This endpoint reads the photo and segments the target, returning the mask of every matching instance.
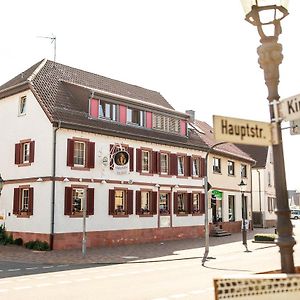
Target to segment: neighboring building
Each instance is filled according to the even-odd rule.
[[[238,147],[246,153],[248,153],[256,162],[252,169],[252,192],[253,202],[254,226],[263,227],[272,227],[276,226],[276,220],[277,220],[275,212],[276,206],[276,197],[274,181],[274,170],[272,148],[267,146],[243,145],[238,144]]]
[[[291,208],[295,207],[300,208],[300,192],[299,192],[296,190],[288,190],[288,194],[289,204]]]
[[[0,211],[4,211],[6,228],[15,238],[20,237],[25,241],[38,239],[48,241],[52,249],[62,249],[80,247],[82,242],[83,216],[86,207],[87,246],[97,246],[136,243],[170,239],[198,237],[204,234],[204,190],[203,183],[205,154],[209,147],[199,134],[188,129],[189,115],[176,111],[159,93],[46,60],[42,60],[0,87],[0,118],[5,127],[1,133],[0,172],[5,182],[0,201]],[[215,187],[219,189],[226,185],[233,196],[238,197],[237,184],[239,180],[234,174],[228,183],[216,180]],[[235,226],[228,226],[229,230],[240,230],[241,216],[238,200],[233,200],[233,212]],[[223,212],[223,223],[229,223],[228,205],[226,201]],[[251,159],[245,159],[246,168],[249,173]],[[237,170],[241,167],[237,161]]]
[[[242,179],[246,185],[246,189],[244,195],[246,198],[246,216],[252,226],[252,210],[251,187],[251,167],[255,162],[252,158],[233,144],[229,143],[225,143],[216,147],[212,147],[219,142],[214,139],[213,132],[213,128],[206,123],[201,121],[195,120],[193,124],[200,137],[208,146],[213,148],[208,157],[208,183],[212,186],[209,194],[211,201],[211,221],[219,225],[223,229],[227,231],[233,231],[237,232],[241,230],[241,224],[235,221],[242,219],[242,196],[239,185]]]

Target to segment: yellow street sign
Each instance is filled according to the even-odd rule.
[[[240,119],[214,115],[213,120],[214,136],[217,141],[223,141],[227,142],[245,144],[266,146],[274,144],[278,144],[277,131],[276,133],[275,126],[271,123],[261,122],[249,120]]]

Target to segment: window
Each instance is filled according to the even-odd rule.
[[[13,212],[13,214],[20,216],[29,216],[33,214],[33,190],[34,189],[29,186],[22,186],[18,188],[15,188],[14,191]]]
[[[127,190],[117,189],[115,190],[109,190],[109,214],[112,215],[126,215],[133,214],[133,191],[131,190]]]
[[[268,197],[268,210],[269,212],[273,212],[276,208],[276,198],[270,197]]]
[[[167,193],[160,193],[159,206],[161,216],[162,215],[169,215],[170,213],[170,203],[169,194]]]
[[[128,123],[140,126],[145,126],[145,112],[138,109],[131,108],[127,108],[127,123]]]
[[[142,172],[149,173],[150,171],[150,152],[145,150],[142,150]]]
[[[15,144],[15,164],[20,165],[30,165],[33,161],[34,163],[34,158],[35,142],[30,140],[24,140],[17,144]]]
[[[173,133],[180,133],[180,119],[175,118],[161,115],[159,114],[153,114],[152,123],[152,128],[155,129]]]
[[[195,176],[199,176],[200,174],[200,159],[198,158],[193,157],[192,160],[192,175]]]
[[[229,221],[235,221],[235,199],[234,195],[229,195],[228,198],[228,217]]]
[[[20,98],[19,105],[19,115],[25,115],[26,113],[26,96],[24,96]]]
[[[221,159],[219,158],[215,158],[214,156],[213,161],[213,172],[216,173],[221,173]]]
[[[100,99],[99,112],[99,116],[102,118],[108,119],[110,120],[117,121],[117,108],[116,104],[111,103],[101,100]]]
[[[177,164],[178,174],[179,176],[183,176],[185,174],[184,171],[185,173],[184,166],[184,156],[178,156],[177,159]]]
[[[247,165],[241,164],[241,177],[243,178],[247,178]]]
[[[86,214],[89,215],[93,215],[94,213],[94,190],[93,188],[89,188],[85,186],[76,186],[74,187],[65,187],[65,205],[64,209],[65,209],[64,213],[65,215],[74,216],[79,216],[81,217],[83,215],[84,201],[86,201]]]
[[[89,142],[88,140],[84,140],[68,139],[67,144],[67,166],[73,167],[86,168],[94,168],[95,160],[95,143],[93,142]]]
[[[136,214],[139,215],[150,215],[157,214],[157,192],[147,191],[136,191]]]
[[[228,175],[235,175],[235,163],[232,161],[228,161]]]
[[[192,196],[192,213],[195,214],[201,214],[205,213],[205,194],[203,193],[193,193]]]
[[[188,194],[186,193],[174,193],[174,213],[183,214],[187,214],[189,213],[188,198]]]
[[[161,174],[168,174],[169,172],[169,155],[166,153],[160,153],[160,168]]]
[[[74,144],[74,166],[80,166],[84,167],[85,165],[85,142],[81,142],[75,141]]]

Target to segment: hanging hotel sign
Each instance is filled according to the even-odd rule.
[[[299,119],[300,119],[300,94],[281,100],[279,103],[279,116],[284,120],[289,121],[293,121]]]
[[[123,174],[127,174],[129,170],[129,153],[126,151],[122,150],[117,152],[116,152],[113,157],[114,169],[116,173],[120,175]]]
[[[235,143],[254,145],[266,146],[274,144],[278,144],[278,140],[277,136],[276,127],[271,123],[261,122],[249,120],[239,119],[213,115],[213,122],[214,136],[217,141],[221,141]]]
[[[223,192],[222,192],[218,190],[212,190],[211,192],[212,196],[219,200],[222,200],[223,196]]]

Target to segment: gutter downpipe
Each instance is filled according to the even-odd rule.
[[[205,252],[203,256],[202,262],[202,266],[204,266],[205,262],[208,260],[209,246],[209,229],[208,210],[208,156],[215,147],[224,144],[228,143],[226,142],[220,142],[211,146],[208,150],[205,157],[205,174],[204,178],[205,196]]]
[[[50,241],[50,250],[53,250],[54,236],[54,227],[55,221],[54,223],[55,209],[55,186],[56,166],[56,148],[57,132],[60,128],[61,127],[61,123],[59,120],[58,127],[55,128],[53,132],[54,133],[53,138],[53,149],[52,176],[52,192],[51,211],[51,222]]]

